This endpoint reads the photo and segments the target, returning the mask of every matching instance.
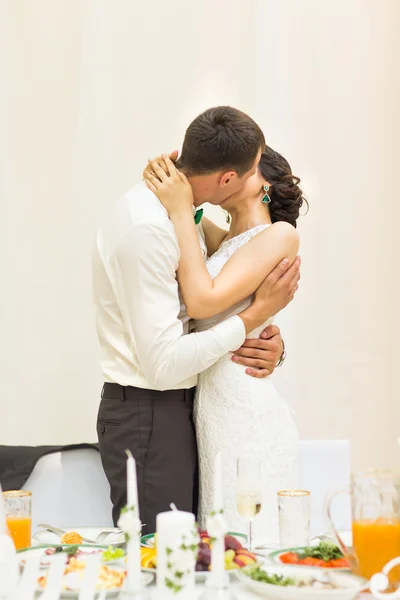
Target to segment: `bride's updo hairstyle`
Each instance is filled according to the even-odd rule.
[[[267,205],[269,210],[272,223],[279,221],[286,221],[296,228],[296,222],[299,216],[302,205],[306,203],[308,212],[308,201],[303,197],[303,193],[299,185],[300,179],[292,174],[291,167],[285,158],[268,146],[266,146],[259,163],[259,169],[264,179],[268,181],[271,186],[268,193],[272,201]]]

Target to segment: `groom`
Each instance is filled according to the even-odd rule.
[[[282,355],[283,347],[278,327],[267,328],[260,340],[245,343],[246,335],[278,312],[293,298],[299,275],[299,261],[289,267],[287,261],[279,265],[258,289],[251,307],[204,332],[190,334],[188,318],[180,301],[176,275],[179,258],[179,249],[173,226],[161,204],[144,182],[130,189],[116,205],[97,235],[93,259],[93,284],[96,324],[101,350],[101,368],[105,382],[98,414],[97,429],[103,466],[111,487],[114,524],[126,500],[125,451],[128,447],[136,458],[141,518],[145,533],[154,532],[156,516],[173,502],[182,510],[197,511],[197,447],[192,417],[194,393],[198,374],[229,352],[236,351],[236,360],[251,367],[252,376],[264,376],[272,372]],[[185,135],[180,162],[192,185],[196,207],[205,202],[220,204],[243,187],[245,182],[256,170],[265,141],[262,131],[248,115],[229,107],[217,107],[205,111],[191,123]],[[197,232],[206,258],[206,248],[200,224]]]

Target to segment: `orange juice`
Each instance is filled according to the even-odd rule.
[[[6,522],[10,535],[14,542],[15,546],[17,550],[29,547],[31,546],[31,527],[32,523],[31,518],[27,517],[6,516]]]
[[[394,558],[400,556],[400,520],[396,519],[386,519],[381,517],[373,520],[362,520],[354,521],[352,526],[353,536],[353,548],[357,559],[360,575],[368,579],[374,574],[380,572],[387,563]],[[400,581],[400,570],[397,566],[391,573],[391,581]]]

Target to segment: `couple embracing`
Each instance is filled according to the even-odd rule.
[[[295,226],[303,200],[298,178],[294,177],[286,159],[266,145],[261,128],[247,115],[231,107],[220,106],[204,111],[188,126],[179,160],[176,153],[150,161],[144,173],[144,180],[122,197],[98,232],[93,257],[93,283],[96,324],[101,350],[101,366],[104,382],[97,424],[102,463],[111,487],[114,523],[126,501],[125,450],[129,447],[137,462],[140,511],[145,533],[154,532],[156,515],[174,502],[179,509],[197,513],[202,526],[211,508],[213,463],[217,452],[223,453],[226,518],[230,530],[241,531],[244,525],[237,514],[235,498],[235,463],[238,456],[251,454],[262,462],[263,511],[258,518],[258,528],[263,540],[277,538],[276,490],[296,487],[298,437],[291,413],[268,377],[286,356],[279,329],[272,322],[274,316],[292,300],[298,287],[300,260],[297,256],[299,241]],[[225,232],[195,209],[205,202],[220,206],[230,215],[230,230]]]

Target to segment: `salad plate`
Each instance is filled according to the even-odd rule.
[[[325,540],[316,545],[276,550],[268,555],[268,559],[272,562],[282,565],[288,565],[296,567],[305,566],[314,568],[340,570],[350,570],[350,564],[337,545],[331,541]]]
[[[247,587],[260,596],[277,600],[352,600],[357,597],[360,592],[366,589],[368,583],[353,574],[339,571],[323,571],[310,567],[276,566],[263,564],[252,567],[248,567],[237,572],[237,576]]]

